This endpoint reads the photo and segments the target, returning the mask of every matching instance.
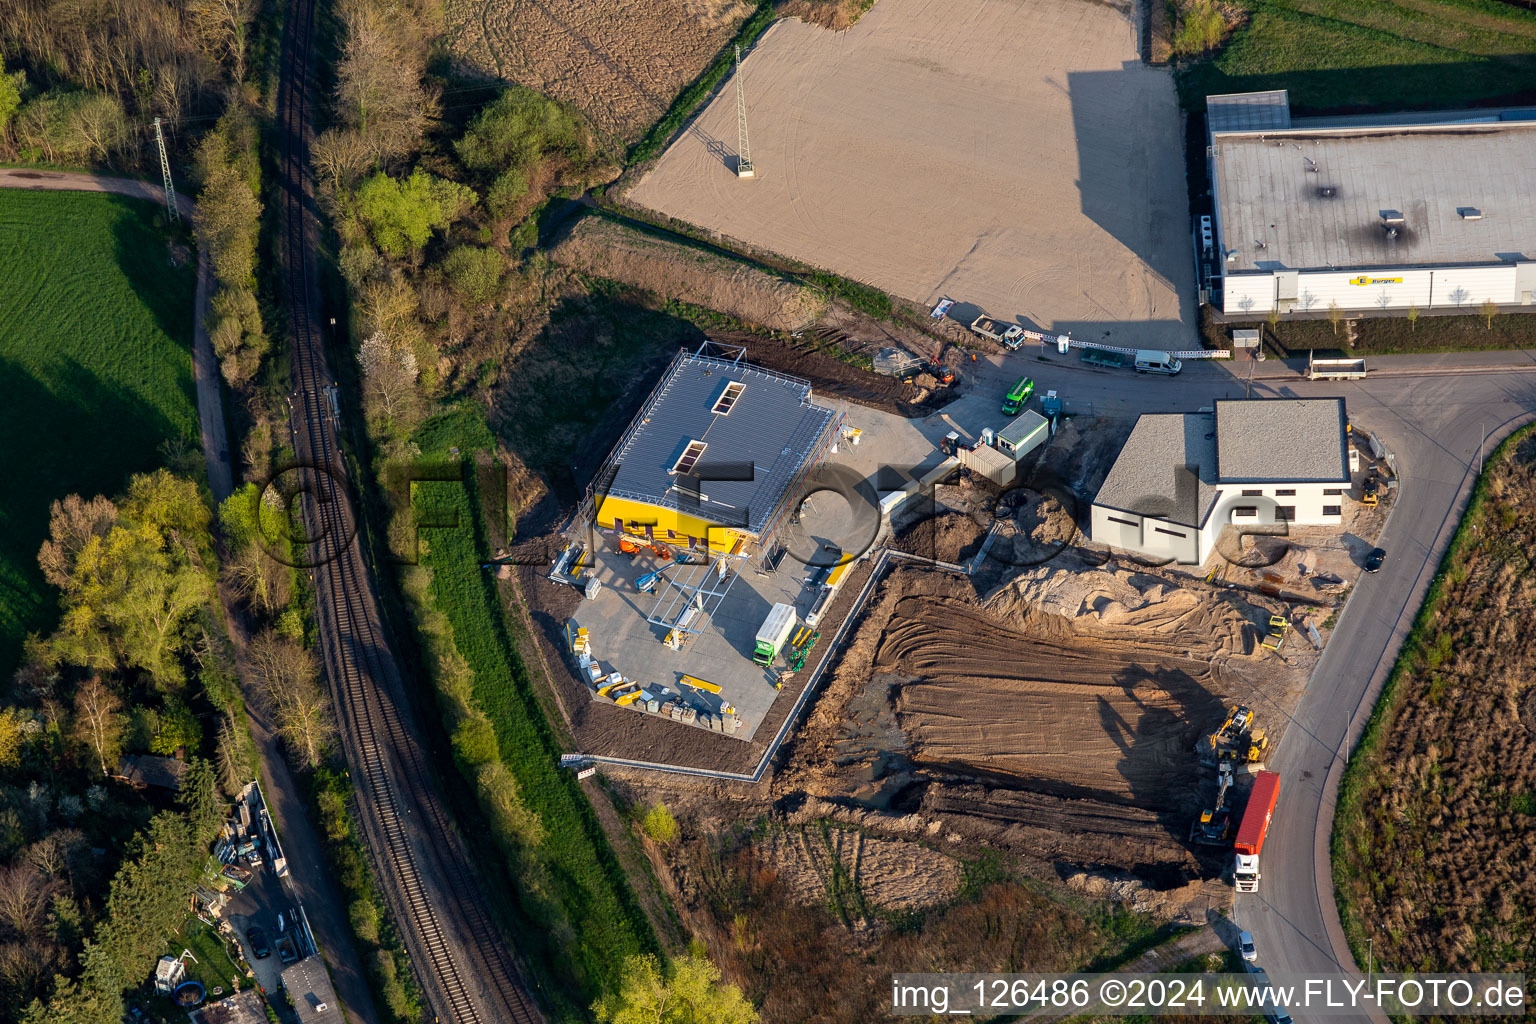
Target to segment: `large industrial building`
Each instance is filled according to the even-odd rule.
[[[1536,285],[1536,111],[1392,115],[1393,124],[1362,123],[1359,117],[1292,119],[1286,91],[1209,96],[1207,106],[1214,223],[1196,232],[1203,282],[1214,305],[1229,318],[1279,313],[1327,313],[1331,307],[1357,317],[1405,310],[1477,312],[1488,301],[1501,307],[1531,306]]]
[[[596,528],[664,544],[741,557],[760,551],[785,518],[805,476],[832,444],[840,418],[836,411],[815,402],[808,382],[745,363],[738,353],[734,359],[705,354],[704,350],[679,353],[596,477],[585,508]]]
[[[1282,522],[1304,525],[1341,524],[1344,502],[1352,486],[1347,418],[1343,398],[1219,400],[1211,411],[1191,414],[1144,414],[1140,418],[1093,501],[1090,536],[1097,543],[1186,564],[1203,564],[1214,551],[1223,526],[1270,526]]]

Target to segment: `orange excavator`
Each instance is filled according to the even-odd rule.
[[[674,556],[670,548],[658,542],[641,542],[629,537],[622,537],[619,542],[619,549],[621,553],[634,557],[642,551],[649,551],[662,561],[670,561]]]

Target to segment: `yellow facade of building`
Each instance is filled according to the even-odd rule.
[[[751,539],[750,534],[675,510],[636,501],[606,496],[601,499],[596,519],[598,528],[675,546],[709,551],[721,554],[740,554]]]

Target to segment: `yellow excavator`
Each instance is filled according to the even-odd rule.
[[[1253,728],[1254,714],[1251,709],[1243,705],[1235,705],[1229,709],[1227,717],[1216,731],[1206,736],[1200,748],[1203,759],[1216,763],[1227,761],[1253,763],[1261,761],[1268,749],[1268,740],[1265,731]]]

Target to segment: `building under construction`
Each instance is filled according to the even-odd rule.
[[[838,412],[815,402],[809,382],[745,363],[741,349],[725,357],[700,351],[679,353],[620,440],[590,487],[581,512],[596,529],[720,556],[746,558],[769,552],[775,532],[791,512],[805,477],[831,446],[839,420]]]

